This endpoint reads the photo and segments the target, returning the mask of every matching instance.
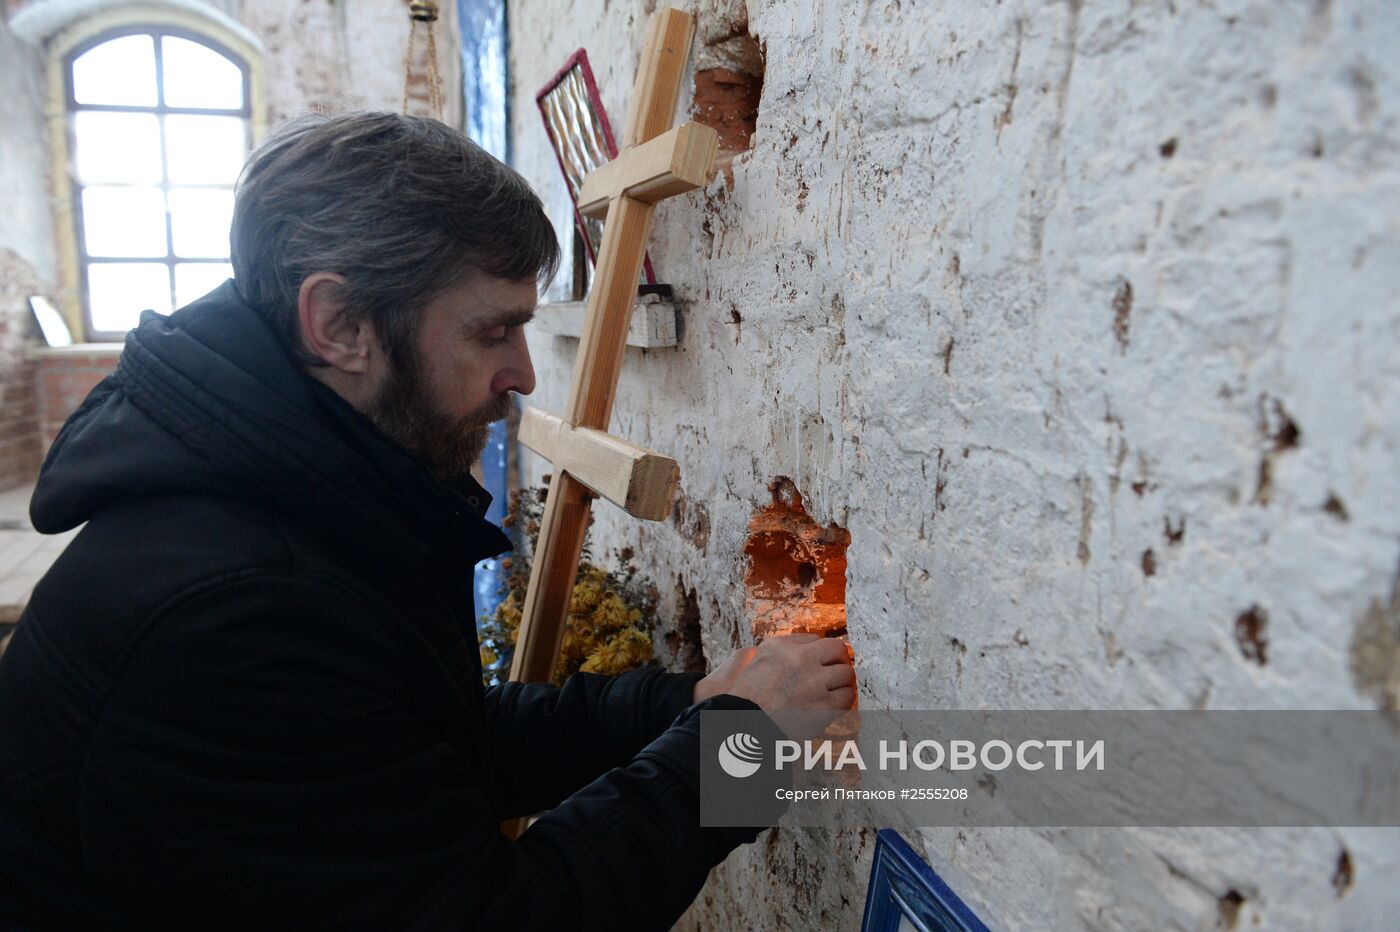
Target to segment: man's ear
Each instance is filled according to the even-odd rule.
[[[363,374],[369,371],[371,354],[377,347],[377,339],[367,321],[351,321],[345,311],[340,295],[345,282],[344,276],[329,272],[315,272],[302,281],[298,296],[298,312],[301,335],[308,350],[328,365],[346,373]]]

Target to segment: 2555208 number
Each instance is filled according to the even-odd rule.
[[[964,800],[968,799],[968,788],[929,787],[911,788],[910,800]]]

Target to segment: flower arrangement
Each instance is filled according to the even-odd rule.
[[[659,595],[655,587],[639,578],[631,547],[615,551],[618,568],[608,572],[594,563],[589,539],[586,535],[559,659],[552,680],[559,686],[575,671],[614,675],[654,661],[654,649],[651,636]],[[511,492],[505,526],[515,530],[522,541],[515,554],[502,562],[508,575],[500,592],[504,598],[493,615],[482,615],[479,628],[482,669],[487,686],[503,682],[508,675],[529,581],[532,556],[547,495],[547,486]]]

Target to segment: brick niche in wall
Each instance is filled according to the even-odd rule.
[[[37,413],[37,399],[35,373],[38,369],[33,361],[21,360],[13,361],[0,372],[0,489],[8,488],[29,480],[37,472],[42,452],[36,427]]]
[[[36,365],[29,354],[35,335],[27,295],[44,293],[38,273],[13,250],[0,247],[0,489],[9,488],[32,479],[38,468],[42,452],[39,439]]]
[[[90,391],[114,369],[120,352],[120,345],[94,344],[58,349],[39,350],[35,354],[35,382],[38,407],[38,430],[41,449],[47,451],[66,419],[79,406]]]

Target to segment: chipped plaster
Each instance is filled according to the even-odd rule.
[[[745,534],[774,476],[793,477],[815,522],[849,529],[846,608],[864,708],[1374,708],[1387,694],[1394,639],[1385,631],[1400,539],[1400,65],[1400,11],[1385,2],[918,3],[700,0],[698,46],[744,22],[763,52],[763,91],[750,147],[710,187],[662,205],[650,245],[657,271],[684,303],[683,339],[675,350],[628,350],[611,430],[679,459],[688,514],[706,508],[706,546],[694,546],[683,520],[643,526],[601,506],[595,533],[610,546],[632,544],[655,580],[683,579],[711,662],[747,640]],[[1241,928],[1377,929],[1400,908],[1400,841],[1393,832],[1351,830],[933,830],[914,839],[962,894],[1011,929],[1210,929],[1229,912]],[[855,828],[818,833],[779,829],[731,856],[683,923],[684,928],[856,928],[874,839]],[[532,96],[577,45],[588,48],[613,122],[623,121],[649,3],[511,1],[514,151],[568,234],[566,205]],[[576,341],[532,335],[540,387],[532,402],[563,411]],[[1281,443],[1279,411],[1294,425],[1296,443]],[[696,67],[720,66],[703,46]],[[527,455],[527,476],[547,468]]]

